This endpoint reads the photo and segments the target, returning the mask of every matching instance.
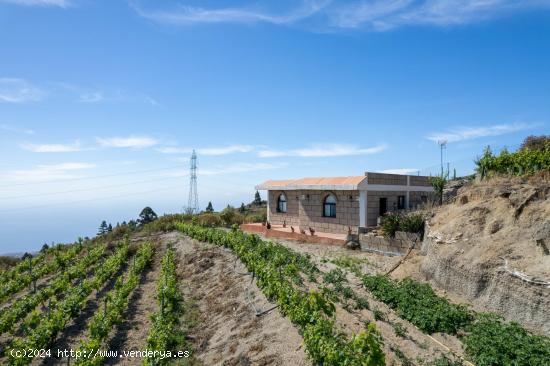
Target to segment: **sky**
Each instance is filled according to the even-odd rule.
[[[158,214],[180,212],[187,205],[189,185],[189,158],[193,148],[198,154],[198,192],[201,209],[211,200],[215,210],[253,200],[254,186],[267,179],[362,175],[368,170],[408,174],[436,174],[440,168],[439,139],[448,141],[442,159],[459,175],[473,172],[473,160],[488,144],[495,149],[516,148],[525,136],[550,133],[550,0],[385,0],[175,1],[115,0],[0,0],[0,233],[0,254],[39,249],[43,243],[74,241],[78,236],[94,236],[101,221],[120,222],[136,218],[142,208],[150,205]]]

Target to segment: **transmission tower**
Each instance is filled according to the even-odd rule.
[[[188,203],[187,209],[190,213],[194,214],[199,212],[198,202],[197,181],[197,156],[194,149],[191,156],[190,165],[190,181]]]

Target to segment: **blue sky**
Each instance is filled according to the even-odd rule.
[[[93,235],[102,218],[114,223],[136,217],[142,207],[149,205],[159,213],[180,211],[187,204],[189,155],[192,148],[198,151],[199,169],[198,188],[201,207],[211,200],[217,209],[252,200],[254,185],[266,179],[362,174],[366,171],[437,172],[439,161],[438,138],[450,141],[443,157],[462,174],[471,172],[473,158],[487,145],[516,147],[526,135],[549,133],[550,105],[550,1],[471,0],[431,1],[392,0],[388,1],[183,1],[0,0],[0,208],[1,252],[15,252],[39,248],[43,242],[74,240],[79,235]]]

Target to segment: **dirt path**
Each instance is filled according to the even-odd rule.
[[[157,283],[161,270],[161,263],[167,243],[164,241],[157,245],[155,255],[153,256],[154,260],[142,276],[139,286],[134,291],[130,298],[128,307],[123,316],[124,322],[116,328],[106,349],[119,351],[144,350],[146,347],[148,333],[151,327],[151,314],[157,311],[157,303],[155,298]],[[110,358],[105,361],[104,365],[133,365],[140,364],[140,360],[132,358]]]
[[[275,309],[260,317],[255,316],[255,309],[267,310],[273,307],[246,273],[246,269],[231,252],[219,247],[197,242],[174,232],[173,237],[178,240],[175,247],[180,255],[180,274],[186,286],[185,291],[186,298],[196,304],[200,315],[197,324],[190,332],[190,338],[194,339],[195,355],[204,365],[294,365],[311,365],[302,347],[302,339],[295,327]]]

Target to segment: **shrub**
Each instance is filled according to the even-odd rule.
[[[388,213],[383,219],[382,224],[382,228],[386,236],[390,237],[394,237],[396,231],[401,231],[413,233],[418,233],[423,235],[424,229],[424,218],[422,214],[416,213],[412,213],[405,215],[398,213]]]
[[[494,314],[478,314],[476,321],[467,328],[468,335],[463,338],[466,352],[475,364],[479,366],[506,365],[514,365],[547,366],[550,359],[550,339],[541,336],[533,335],[516,323],[511,323],[507,324],[502,321],[502,318]]]
[[[443,332],[451,334],[456,334],[458,330],[471,323],[473,316],[469,309],[464,305],[452,304],[446,299],[435,294],[429,284],[423,284],[408,278],[401,281],[395,281],[385,276],[375,276],[365,275],[363,278],[363,283],[366,289],[370,291],[377,299],[387,304],[390,308],[394,309],[399,316],[413,324],[426,333]]]
[[[524,140],[520,147],[520,150],[530,149],[531,150],[544,150],[550,142],[550,135],[545,135],[537,136],[531,135],[524,139]]]
[[[223,222],[219,214],[211,213],[204,213],[198,216],[198,224],[203,227],[215,227],[222,226]]]
[[[419,233],[422,235],[424,231],[424,219],[423,215],[417,213],[415,214],[410,214],[403,216],[401,220],[399,230],[401,231],[415,233]]]
[[[401,214],[397,213],[388,213],[383,217],[382,224],[382,228],[386,236],[391,237],[395,236],[395,232],[399,230],[401,218]]]
[[[544,142],[544,148],[538,149],[525,148],[513,153],[505,149],[502,150],[499,155],[494,155],[489,147],[485,149],[482,157],[477,158],[475,162],[477,166],[476,169],[482,179],[495,174],[501,174],[521,176],[531,175],[541,171],[546,171],[550,170],[550,142]]]

